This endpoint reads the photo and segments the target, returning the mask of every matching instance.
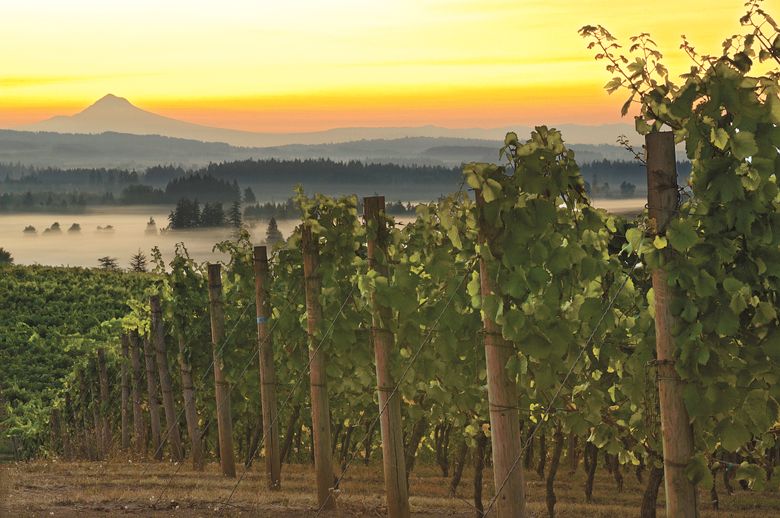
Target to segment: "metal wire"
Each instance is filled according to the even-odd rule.
[[[215,358],[219,356],[230,339],[250,307],[254,306],[254,302],[250,302],[245,308],[220,346],[217,350],[217,354],[212,356],[211,362],[198,382],[202,383],[207,378],[215,362]],[[152,457],[156,457],[162,449],[169,435],[174,428],[178,426],[185,409],[183,407],[178,413],[176,418],[173,423],[169,423],[170,425],[163,436],[161,436],[159,444]],[[150,465],[148,463],[138,478],[139,482],[145,476],[148,471]],[[117,499],[118,500],[122,499],[127,490],[128,486],[124,486],[126,487]],[[180,467],[174,472],[178,473]],[[180,466],[184,462],[179,462]]]
[[[154,508],[161,499],[169,487],[173,480],[179,472],[184,464],[184,462],[180,462],[173,474],[169,478],[163,489],[155,501],[152,506]],[[259,342],[258,346],[250,359],[245,365],[238,377],[238,379],[243,379],[244,375],[259,353],[261,344]],[[292,297],[288,298],[283,310],[289,308],[295,298],[300,292],[300,286],[295,292]],[[270,338],[271,334],[281,320],[276,320],[269,331],[266,343]],[[204,429],[200,431],[201,436],[204,436],[209,428],[213,420],[209,420]],[[234,384],[230,386],[229,397],[237,385]]]
[[[332,330],[336,322],[343,311],[354,292],[356,288],[354,284],[345,298],[336,315],[332,320],[329,327],[317,346],[309,356],[309,360],[298,379],[285,400],[279,407],[276,415],[269,428],[273,428],[281,412],[291,400],[295,392],[308,372],[314,359],[317,354]],[[225,505],[229,504],[237,489],[247,474],[249,467],[245,465],[243,472],[232,489],[230,494],[226,500]],[[254,451],[251,452],[250,458],[253,458],[264,442],[268,434],[269,430],[264,430],[263,435]]]
[[[598,320],[585,344],[581,347],[578,355],[575,359],[546,409],[542,417],[536,425],[527,439],[525,444],[496,491],[487,508],[482,514],[482,516],[487,516],[494,506],[512,474],[519,464],[532,440],[539,429],[543,426],[550,416],[554,403],[560,395],[563,388],[590,344],[604,319],[609,312],[630,278],[630,272],[634,270],[641,262],[641,255],[639,255],[637,260],[632,268],[626,275],[617,291],[610,301]],[[641,244],[643,238],[640,238],[637,247]]]
[[[435,329],[457,293],[469,274],[463,276],[459,284],[447,301],[444,307],[437,318],[434,322],[426,338],[421,344],[410,359],[391,392],[378,414],[371,423],[371,427],[375,426],[387,407],[387,406],[397,392],[402,382],[422,350],[427,344],[432,336]],[[346,464],[340,475],[334,483],[334,487],[338,487],[345,476],[352,462],[356,457],[356,452],[354,452]],[[315,518],[320,515],[328,502],[332,497],[332,491],[328,497],[318,509]],[[363,441],[369,434],[364,434]]]

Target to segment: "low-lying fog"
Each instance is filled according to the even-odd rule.
[[[81,214],[49,213],[0,214],[0,246],[11,253],[16,264],[64,265],[93,267],[98,266],[98,258],[106,256],[116,258],[120,267],[127,268],[132,255],[141,250],[149,257],[152,246],[159,246],[166,261],[170,261],[176,243],[183,242],[196,261],[211,261],[226,258],[223,254],[212,250],[215,243],[230,238],[233,230],[226,228],[199,230],[160,231],[168,225],[169,208],[155,207],[110,207],[93,209]],[[617,213],[638,212],[645,203],[645,199],[627,199],[623,200],[594,200],[596,205]],[[251,241],[256,244],[264,244],[268,220],[250,222]],[[299,222],[298,220],[278,220],[278,227],[286,239]],[[147,224],[150,217],[155,220],[157,232],[147,232]],[[45,231],[55,223],[59,223],[60,232]],[[68,231],[75,222],[80,228],[79,232]],[[35,227],[35,233],[23,231],[29,226]]]
[[[183,241],[193,259],[199,261],[225,259],[223,254],[212,251],[214,244],[231,237],[232,229],[226,228],[195,230],[165,231],[160,230],[168,225],[168,210],[158,207],[122,207],[91,210],[81,214],[50,213],[0,214],[0,246],[12,253],[15,264],[35,264],[98,267],[98,258],[107,256],[116,258],[120,267],[127,268],[132,255],[141,250],[149,258],[152,247],[159,246],[166,261],[171,260],[176,243]],[[259,221],[250,227],[253,242],[259,244],[264,243],[267,221]],[[280,220],[277,225],[286,238],[298,222],[292,220]],[[147,225],[150,217],[156,221],[156,232],[148,232]],[[45,231],[55,223],[59,223],[60,232]],[[79,232],[68,231],[75,222],[81,227]],[[36,233],[24,232],[26,226],[34,226]],[[107,225],[113,228],[106,230]]]

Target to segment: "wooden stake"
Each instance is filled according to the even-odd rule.
[[[265,467],[269,489],[281,489],[281,472],[279,430],[277,414],[276,378],[273,360],[273,348],[268,326],[268,319],[271,315],[270,304],[268,293],[269,279],[269,270],[266,246],[255,246],[254,251],[254,264],[256,295],[256,314],[259,354],[259,366],[262,420],[265,437]]]
[[[302,230],[302,246],[305,282],[305,295],[307,311],[307,324],[309,348],[311,404],[313,438],[314,444],[314,460],[316,473],[318,500],[319,507],[327,509],[335,507],[335,500],[331,495],[334,479],[332,464],[330,418],[329,404],[327,392],[325,352],[321,348],[316,350],[321,343],[322,333],[320,326],[322,315],[322,309],[320,304],[321,282],[319,271],[319,251],[317,242],[312,235],[310,225],[304,224]]]
[[[102,447],[102,434],[101,421],[99,413],[100,409],[99,400],[95,396],[95,392],[94,383],[90,383],[89,391],[90,390],[91,407],[93,420],[93,442],[91,459],[96,460],[100,460],[104,457],[105,453]]]
[[[142,409],[142,373],[140,357],[140,343],[138,333],[134,331],[130,334],[130,350],[132,366],[132,388],[133,410],[133,440],[135,452],[140,455],[146,455],[146,428],[145,421]]]
[[[104,456],[108,455],[112,441],[112,434],[109,419],[109,391],[107,365],[105,358],[105,351],[102,347],[97,350],[97,363],[99,380],[100,424],[100,450]]]
[[[398,391],[392,395],[395,385],[391,372],[391,359],[395,349],[394,334],[389,328],[392,321],[392,309],[382,305],[372,295],[372,334],[374,347],[380,411],[382,411],[380,418],[385,486],[389,518],[405,518],[410,516],[406,470],[406,460],[404,455],[400,399]],[[387,278],[388,270],[385,262],[376,260],[378,255],[386,256],[388,231],[384,219],[385,203],[384,196],[364,197],[364,217],[367,225],[372,224],[376,229],[376,235],[369,234],[367,243],[369,268]]]
[[[499,518],[512,518],[525,516],[525,490],[523,470],[519,462],[514,464],[521,454],[521,438],[516,381],[507,374],[505,366],[513,352],[511,345],[504,340],[499,326],[483,312],[484,343],[486,358],[494,482],[497,495],[494,507]],[[484,200],[480,191],[476,191],[476,201],[479,213],[480,277],[482,300],[490,296],[495,292],[486,257],[489,253],[486,246],[492,234],[482,215]]]
[[[655,322],[658,384],[664,460],[664,478],[667,516],[686,518],[698,517],[698,505],[695,487],[688,479],[685,473],[685,467],[693,455],[693,432],[683,397],[683,386],[675,368],[676,348],[672,334],[673,318],[670,308],[673,295],[669,285],[666,271],[661,267],[652,271],[652,280],[655,303]],[[649,217],[656,233],[663,235],[677,208],[679,194],[677,180],[674,137],[672,132],[659,132],[646,135],[646,149]],[[666,256],[671,253],[668,249],[662,252]]]
[[[166,420],[166,434],[170,445],[171,455],[174,461],[180,462],[184,458],[178,420],[174,402],[172,385],[166,348],[165,336],[160,299],[158,295],[152,295],[150,299],[151,315],[151,333],[156,353],[156,360],[163,399],[163,404]]]
[[[198,422],[195,393],[192,375],[192,367],[186,355],[186,345],[184,336],[180,334],[178,337],[178,348],[179,352],[178,357],[182,382],[183,399],[188,432],[191,442],[191,452],[193,467],[196,471],[202,471],[204,467],[204,463],[201,432]]]
[[[155,366],[155,353],[151,345],[150,340],[144,337],[143,341],[146,371],[147,387],[151,425],[151,448],[155,459],[162,460],[163,456],[161,444],[161,425],[159,403],[157,392],[157,376]]]
[[[130,446],[129,409],[130,389],[130,383],[128,370],[129,364],[129,337],[124,332],[121,336],[121,351],[122,355],[121,368],[121,446],[124,451],[129,450]]]
[[[224,312],[222,295],[221,264],[208,264],[208,282],[212,339],[212,348],[214,364],[215,390],[219,439],[220,461],[223,475],[230,477],[236,476],[233,448],[230,390],[229,384],[224,377],[222,356],[219,349],[222,347],[225,335],[224,328]]]

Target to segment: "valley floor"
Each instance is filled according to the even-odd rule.
[[[228,505],[224,504],[238,480],[221,477],[216,464],[208,465],[204,473],[194,473],[187,464],[180,467],[169,463],[141,463],[115,460],[107,462],[70,462],[48,461],[0,465],[0,517],[77,516],[81,518],[99,516],[187,516],[256,516],[313,517],[317,514],[314,475],[311,465],[283,465],[283,490],[274,493],[266,489],[261,463],[256,463],[248,472]],[[638,516],[643,489],[632,472],[625,471],[625,490],[619,493],[611,476],[600,466],[594,489],[594,501],[586,505],[583,492],[584,475],[581,467],[575,475],[568,474],[562,465],[556,485],[558,517],[621,517]],[[411,477],[411,508],[414,517],[460,516],[471,517],[478,515],[473,506],[473,471],[466,470],[456,498],[447,497],[449,483],[435,466],[418,466]],[[369,466],[353,465],[342,484],[337,510],[320,516],[336,517],[385,516],[381,465],[373,463]],[[746,492],[734,481],[735,494],[728,496],[718,476],[720,510],[716,511],[710,503],[710,491],[700,491],[702,518],[749,517],[754,518],[780,516],[780,492]],[[529,512],[536,517],[546,517],[544,482],[534,472],[526,472]],[[490,471],[485,469],[484,500],[486,506],[492,493]],[[659,496],[658,517],[663,516],[663,487]],[[244,468],[239,465],[239,477]]]

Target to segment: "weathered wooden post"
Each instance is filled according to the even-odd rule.
[[[132,331],[130,335],[130,349],[133,375],[132,384],[133,412],[133,439],[135,452],[140,455],[146,455],[146,428],[142,408],[142,371],[140,357],[140,351],[141,347],[139,337],[137,331]]]
[[[130,383],[128,370],[129,358],[129,336],[124,332],[121,336],[121,352],[122,354],[121,369],[121,445],[123,450],[127,451],[130,447],[129,408],[130,388]]]
[[[513,352],[512,346],[504,340],[500,327],[484,311],[482,314],[486,360],[494,482],[496,493],[495,507],[499,518],[525,517],[525,487],[522,466],[517,460],[521,454],[521,438],[516,381],[506,373],[505,366]],[[482,215],[485,202],[480,191],[476,190],[476,202],[479,214],[478,223],[478,241],[480,249],[480,274],[481,296],[483,300],[493,295],[495,291],[486,256],[489,256],[488,243],[491,238],[491,230]]]
[[[167,436],[170,446],[172,458],[176,461],[184,460],[178,421],[174,403],[172,383],[170,373],[166,348],[165,336],[160,299],[158,295],[152,295],[150,299],[151,317],[151,337],[153,341],[156,354],[156,360],[163,399],[163,404],[166,420],[166,430],[164,435]]]
[[[179,352],[178,357],[182,382],[182,388],[186,422],[191,442],[191,451],[193,467],[196,471],[201,471],[204,467],[204,463],[201,432],[198,422],[196,403],[191,364],[187,356],[186,343],[183,334],[179,334],[178,339],[178,348]]]
[[[223,298],[221,276],[221,264],[208,264],[208,283],[212,340],[213,362],[219,443],[220,459],[223,475],[230,477],[236,476],[233,448],[231,407],[229,383],[226,381],[223,370],[224,366],[220,349],[225,339]]]
[[[321,343],[322,335],[320,324],[322,317],[322,309],[320,303],[321,279],[318,267],[319,263],[319,249],[317,241],[312,235],[310,226],[304,223],[302,230],[302,246],[305,282],[305,295],[307,311],[307,323],[309,347],[312,426],[314,446],[314,458],[317,484],[318,506],[326,509],[335,507],[335,501],[330,492],[334,482],[332,465],[330,417],[326,378],[325,353],[321,348],[317,350]]]
[[[50,416],[49,430],[50,440],[50,446],[53,452],[58,453],[62,452],[64,455],[64,448],[60,447],[63,445],[66,434],[63,434],[62,418],[60,408],[52,408]]]
[[[158,460],[162,460],[163,456],[161,440],[161,425],[159,403],[157,392],[157,377],[155,365],[155,353],[148,338],[142,337],[144,352],[146,371],[146,376],[150,418],[151,422],[151,448],[154,458]]]
[[[400,399],[399,392],[393,393],[395,385],[391,372],[391,359],[395,348],[394,335],[390,328],[392,317],[392,309],[381,304],[372,295],[372,333],[375,356],[380,415],[380,426],[382,442],[384,478],[389,517],[394,518],[410,516],[406,470],[406,460],[404,455]],[[385,202],[384,196],[364,197],[364,216],[366,225],[377,229],[374,235],[370,229],[367,242],[369,267],[383,277],[388,277],[388,269],[385,262],[377,259],[377,255],[386,256],[388,231],[384,218]]]
[[[269,273],[267,250],[265,246],[255,246],[254,251],[254,265],[256,296],[256,314],[259,354],[259,366],[262,420],[265,437],[265,466],[269,489],[279,489],[281,485],[280,441],[279,437],[277,412],[276,379],[273,357],[273,350],[268,325],[268,319],[271,313],[268,293]]]
[[[112,441],[112,433],[109,418],[109,393],[108,374],[104,348],[97,349],[97,366],[99,382],[99,393],[100,439],[99,439],[102,455],[108,455]]]
[[[673,318],[670,308],[673,294],[669,286],[667,274],[663,267],[652,270],[655,310],[655,320],[658,385],[663,446],[665,495],[667,516],[686,518],[698,517],[698,505],[695,487],[686,477],[685,468],[693,455],[693,433],[688,413],[683,400],[683,386],[675,368],[676,348],[672,334]],[[657,132],[646,135],[646,156],[648,187],[648,209],[651,228],[656,234],[663,235],[677,208],[679,194],[677,180],[674,136],[672,132]],[[661,252],[666,258],[672,252],[667,249]]]

